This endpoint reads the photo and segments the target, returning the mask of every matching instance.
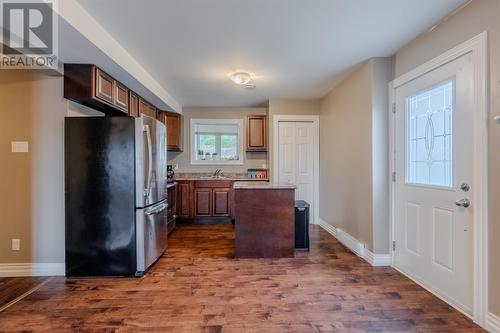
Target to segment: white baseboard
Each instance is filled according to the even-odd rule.
[[[487,314],[486,321],[486,326],[485,328],[491,333],[500,333],[500,317],[490,312]]]
[[[390,254],[375,254],[370,251],[366,249],[365,248],[365,252],[364,259],[373,266],[391,266],[392,262],[392,259]]]
[[[332,225],[319,218],[319,222],[318,225],[320,226],[326,231],[336,238],[337,238],[337,235],[336,228]]]
[[[365,245],[349,234],[342,229],[336,228],[330,224],[319,218],[319,225],[326,231],[336,238],[340,242],[357,255],[367,261],[370,265],[375,266],[391,266],[391,254],[375,254],[365,248]]]
[[[336,228],[337,232],[337,239],[348,248],[353,252],[360,257],[364,259],[365,255],[365,245],[352,236],[348,233],[342,229],[338,228]]]
[[[7,264],[0,264],[0,277],[13,277],[36,276],[65,276],[65,263],[9,263]]]

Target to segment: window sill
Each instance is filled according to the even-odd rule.
[[[208,160],[191,160],[191,165],[243,165],[244,163],[244,161],[243,160],[233,161],[226,161]]]

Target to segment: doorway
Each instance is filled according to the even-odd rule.
[[[318,206],[319,172],[319,116],[296,116],[278,115],[273,117],[273,149],[274,153],[273,164],[273,180],[279,182],[292,183],[296,185],[295,200],[304,200],[310,204],[310,223],[317,224],[319,212]]]
[[[486,35],[482,34],[451,50],[393,81],[391,91],[392,110],[394,114],[391,120],[391,150],[394,154],[391,163],[393,173],[392,196],[392,218],[393,266],[397,269],[482,325],[487,311],[487,168],[487,144],[485,83],[486,79]]]

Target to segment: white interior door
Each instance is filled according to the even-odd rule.
[[[394,261],[395,267],[447,300],[452,305],[471,315],[473,311],[473,218],[474,202],[468,203],[475,190],[473,179],[473,67],[469,53],[397,88],[395,92],[396,113],[394,138],[396,182],[394,189],[394,236],[395,244]]]
[[[278,145],[279,149],[278,158],[278,181],[292,183],[296,185],[295,200],[304,200],[310,204],[310,218],[312,222],[314,218],[314,134],[314,124],[311,122],[293,122],[279,121],[278,128],[279,133],[278,138]]]

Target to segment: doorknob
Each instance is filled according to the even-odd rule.
[[[467,208],[470,206],[470,200],[466,198],[462,198],[464,199],[456,200],[455,202],[456,206]]]

